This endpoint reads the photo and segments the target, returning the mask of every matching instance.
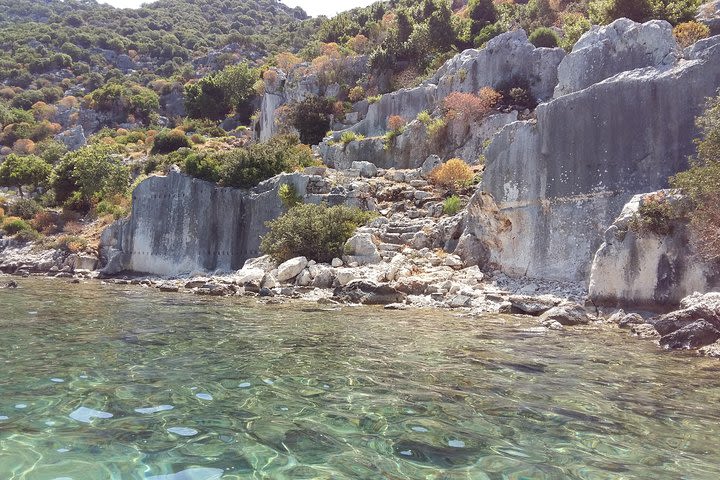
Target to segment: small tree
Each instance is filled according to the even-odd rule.
[[[0,166],[0,186],[16,187],[20,196],[24,198],[22,187],[26,185],[32,185],[36,188],[47,181],[53,168],[41,158],[34,155],[22,156],[14,154],[9,154]]]
[[[469,0],[468,5],[467,14],[472,21],[471,28],[471,34],[473,37],[479,33],[484,27],[497,21],[497,12],[493,0]]]
[[[65,155],[53,172],[51,182],[55,191],[57,201],[63,203],[76,193],[85,204],[90,205],[93,200],[98,200],[103,197],[125,193],[130,183],[129,168],[123,164],[122,160],[117,154],[116,147],[105,145],[91,145]]]
[[[334,110],[333,102],[324,97],[312,96],[290,106],[288,116],[291,124],[299,133],[301,142],[305,144],[312,145],[319,144],[324,137],[330,126],[331,116]]]

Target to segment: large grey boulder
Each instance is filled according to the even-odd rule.
[[[720,331],[712,324],[702,319],[700,319],[660,338],[660,345],[666,348],[673,349],[695,349],[712,344],[720,338]]]
[[[681,51],[672,33],[672,27],[668,22],[656,20],[641,24],[625,18],[620,18],[608,25],[600,27],[596,26],[582,36],[574,46],[572,52],[563,59],[558,68],[559,83],[555,89],[554,96],[566,95],[583,89],[622,72],[650,66],[655,67],[673,65],[681,55]]]
[[[378,263],[382,260],[377,247],[377,240],[369,233],[359,233],[350,238],[346,243],[344,249],[345,254],[343,259],[347,264],[355,262],[362,265]]]
[[[611,306],[629,306],[651,310],[665,310],[677,306],[684,297],[696,291],[706,291],[720,285],[717,268],[702,261],[693,249],[690,239],[691,234],[686,220],[674,220],[669,227],[671,231],[668,235],[658,235],[651,232],[635,232],[629,226],[642,204],[661,196],[674,205],[676,210],[682,211],[683,198],[669,191],[634,195],[605,233],[603,243],[595,254],[591,269],[589,287],[589,297],[596,305]]]
[[[691,295],[682,300],[679,310],[676,310],[651,320],[658,333],[663,336],[667,335],[699,320],[703,320],[711,324],[716,328],[720,329],[720,292],[711,292],[703,295],[699,294]]]
[[[553,322],[557,322],[565,326],[572,326],[590,323],[590,319],[583,306],[570,302],[564,302],[551,308],[540,316],[540,320],[545,324],[549,324]]]
[[[296,277],[304,270],[308,263],[307,257],[297,257],[288,260],[278,265],[277,280],[281,282],[286,282]]]
[[[367,280],[358,279],[350,281],[344,286],[335,289],[333,296],[338,301],[350,303],[358,303],[372,305],[384,305],[396,303],[404,303],[408,295],[388,285]]]

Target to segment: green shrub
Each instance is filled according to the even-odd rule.
[[[462,208],[462,204],[460,199],[457,195],[453,195],[444,200],[443,205],[443,214],[449,215],[451,216],[457,214]]]
[[[432,117],[430,113],[426,110],[422,110],[417,116],[417,120],[421,122],[423,125],[428,126],[432,121]]]
[[[27,242],[34,242],[39,240],[42,238],[42,234],[34,229],[30,228],[31,229],[25,229],[20,231],[15,235],[15,239],[20,241]]]
[[[124,194],[129,186],[130,178],[129,168],[123,164],[122,158],[117,155],[117,147],[105,145],[90,145],[68,154],[55,166],[51,179],[51,183],[55,191],[57,203],[82,207],[81,211],[85,211],[92,202],[118,194]]]
[[[303,199],[297,192],[296,188],[291,184],[282,184],[278,190],[278,195],[284,207],[291,208],[297,205],[302,203]]]
[[[307,145],[301,144],[296,136],[286,136],[275,136],[269,142],[254,144],[247,148],[238,149],[218,155],[218,161],[222,164],[221,171],[221,184],[232,187],[249,188],[280,173],[298,170],[302,168],[316,164],[312,151]]]
[[[315,145],[321,142],[330,125],[331,116],[334,110],[333,102],[324,97],[311,96],[299,102],[289,105],[288,118],[293,127],[299,132],[301,142],[308,145]]]
[[[344,145],[346,145],[353,141],[359,141],[364,139],[365,137],[363,135],[350,131],[346,131],[341,135],[340,142]]]
[[[183,131],[175,129],[176,130],[165,130],[161,131],[154,137],[153,146],[150,153],[153,154],[165,154],[173,152],[182,148],[191,148],[192,144]]]
[[[559,46],[559,38],[557,34],[551,29],[546,27],[541,27],[534,30],[530,35],[528,39],[534,46],[539,47],[553,48]]]
[[[186,156],[183,166],[184,172],[194,177],[213,182],[218,182],[222,179],[221,165],[216,157],[206,153],[194,152]]]
[[[34,200],[30,199],[20,199],[11,205],[10,204],[9,213],[11,215],[16,216],[26,220],[32,219],[35,215],[43,210],[42,206]]]
[[[268,233],[262,237],[261,250],[264,254],[269,254],[276,260],[281,262],[301,255],[320,262],[329,262],[334,258],[342,255],[345,243],[354,233],[358,227],[368,222],[374,215],[370,212],[364,211],[354,207],[307,204],[300,204],[293,207],[280,217],[266,224],[269,229]]]
[[[372,96],[369,96],[367,99],[370,105],[378,102],[381,100],[382,96],[383,95],[376,95]]]
[[[9,217],[5,217],[2,224],[2,229],[9,235],[13,235],[25,230],[32,230],[32,226],[26,221],[20,218],[11,216]]]
[[[121,205],[112,202],[107,200],[101,200],[95,207],[95,212],[97,216],[107,215],[111,215],[117,220],[126,217],[129,213],[128,209]]]

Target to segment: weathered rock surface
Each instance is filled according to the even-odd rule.
[[[701,5],[698,10],[698,14],[696,16],[696,21],[706,24],[711,30],[711,34],[714,35],[720,34],[720,0],[713,0]]]
[[[493,237],[476,239],[497,245],[487,249],[490,261],[509,274],[569,281],[588,280],[592,258],[602,242],[602,234],[634,194],[666,188],[668,177],[687,167],[687,158],[694,150],[692,139],[696,137],[695,117],[702,111],[706,97],[713,95],[720,84],[720,37],[713,37],[690,60],[682,60],[671,66],[649,67],[623,72],[572,94],[562,96],[540,105],[536,108],[537,121],[513,122],[497,134],[485,153],[487,161],[481,188],[494,196],[498,211],[507,220],[507,228]],[[486,220],[472,217],[467,223],[487,224]]]
[[[62,132],[54,136],[54,139],[64,144],[69,151],[74,151],[86,145],[87,141],[83,127],[81,125],[77,125]]]
[[[640,24],[626,18],[620,18],[608,25],[600,27],[596,26],[584,34],[574,46],[572,52],[563,59],[558,68],[559,83],[555,89],[555,98],[581,90],[622,72],[640,68],[670,65],[676,62],[681,53],[673,34],[671,25],[664,21],[652,21]]]
[[[621,213],[605,233],[604,242],[595,255],[590,273],[589,297],[595,304],[605,306],[628,306],[650,310],[665,310],[677,306],[682,299],[693,292],[710,290],[720,286],[720,274],[715,266],[706,263],[693,251],[687,221],[676,220],[670,225],[671,233],[667,235],[658,235],[651,232],[639,233],[630,229],[630,223],[643,203],[660,195],[678,205],[676,209],[680,210],[683,199],[669,191],[636,195],[626,204]]]
[[[176,275],[199,271],[215,271],[232,272],[241,268],[245,260],[258,255],[260,238],[267,230],[265,222],[279,216],[285,210],[276,192],[281,184],[290,183],[307,202],[316,203],[326,200],[333,204],[348,202],[359,205],[357,200],[347,195],[329,195],[329,186],[321,176],[297,174],[283,174],[262,183],[250,191],[219,187],[213,183],[191,178],[173,170],[166,176],[155,176],[144,181],[134,191],[131,217],[115,223],[104,231],[100,242],[104,274],[115,274],[122,271],[131,271],[163,275]]]
[[[703,295],[697,294],[690,295],[681,301],[680,309],[663,315],[657,318],[652,322],[655,328],[661,336],[665,336],[699,320],[704,320],[720,330],[720,292],[711,292]]]
[[[377,247],[378,240],[374,239],[372,234],[368,233],[359,233],[350,238],[346,243],[344,250],[346,255],[342,259],[347,263],[351,263],[355,262],[361,265],[376,263],[380,262],[382,258],[379,253]]]
[[[534,316],[538,316],[546,312],[561,303],[562,299],[548,295],[542,296],[516,295],[512,295],[508,299],[512,307],[511,313],[531,315]]]
[[[294,278],[300,274],[304,270],[308,263],[307,257],[295,257],[297,258],[290,259],[278,266],[277,279],[281,282],[285,282]]]
[[[668,334],[661,337],[660,341],[660,345],[666,348],[673,349],[694,349],[711,344],[720,339],[720,331],[712,324],[702,319],[700,319]]]

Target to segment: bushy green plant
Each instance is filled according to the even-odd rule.
[[[26,221],[20,218],[16,217],[9,216],[4,218],[1,228],[9,235],[14,235],[21,231],[28,230],[32,230],[32,226]]]
[[[125,217],[129,214],[129,210],[123,206],[108,200],[101,200],[95,207],[95,212],[98,217],[104,215],[111,215],[117,220]]]
[[[281,184],[278,190],[278,195],[284,207],[291,208],[299,204],[303,201],[302,197],[298,194],[296,188],[291,184]]]
[[[173,130],[162,130],[154,137],[153,146],[151,150],[151,154],[167,154],[182,148],[188,148],[192,147],[192,144],[183,131],[175,129]]]
[[[341,135],[340,142],[344,145],[346,145],[353,141],[359,141],[364,139],[365,137],[352,131],[346,131]]]
[[[534,46],[539,47],[553,48],[558,46],[559,42],[559,38],[557,34],[552,29],[545,27],[539,27],[532,32],[528,38],[528,39]]]
[[[423,125],[428,126],[432,120],[432,116],[431,115],[427,110],[422,110],[417,116],[417,120],[421,122]]]
[[[315,145],[321,142],[330,125],[331,114],[334,112],[333,102],[324,97],[311,96],[303,100],[290,105],[289,110],[288,117],[292,125],[299,133],[301,143],[309,145]]]
[[[98,201],[109,196],[125,193],[130,181],[130,172],[128,167],[124,165],[122,159],[117,153],[117,147],[105,145],[90,145],[76,151],[66,154],[56,166],[51,177],[51,183],[55,191],[57,202],[64,204],[71,199],[73,204],[89,206],[93,201]]]
[[[462,209],[462,205],[461,200],[457,195],[452,195],[444,200],[443,205],[443,214],[449,215],[451,216],[456,214]]]
[[[364,211],[354,207],[307,204],[300,204],[293,207],[280,217],[266,224],[269,229],[268,233],[262,237],[260,250],[265,254],[271,255],[274,259],[281,262],[301,255],[320,262],[329,262],[334,258],[342,255],[344,246],[347,241],[354,233],[358,227],[368,222],[374,215],[370,212]]]
[[[183,170],[187,174],[200,179],[212,182],[219,182],[222,177],[222,166],[216,157],[210,154],[198,152],[192,152],[184,159]]]
[[[312,151],[307,145],[301,144],[296,136],[277,136],[265,143],[258,143],[246,148],[242,148],[218,155],[218,161],[222,164],[221,173],[221,182],[224,186],[247,188],[252,187],[263,181],[283,172],[293,171],[316,164]]]
[[[19,217],[25,220],[31,220],[35,215],[43,210],[42,206],[34,200],[30,199],[19,199],[10,206],[9,210],[9,214]]]

